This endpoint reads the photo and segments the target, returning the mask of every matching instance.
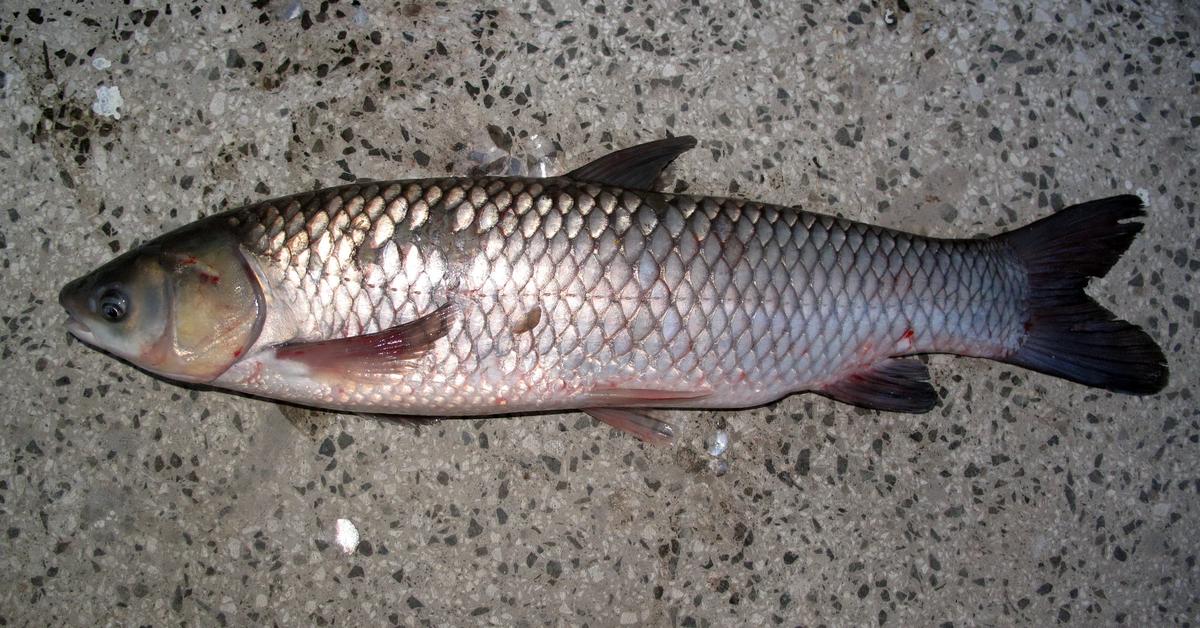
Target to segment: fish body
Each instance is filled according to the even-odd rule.
[[[64,288],[62,297],[77,336],[111,350],[114,341],[96,336],[105,297],[141,285],[143,307],[171,310],[167,321],[136,325],[152,330],[112,351],[155,373],[265,397],[345,411],[448,417],[577,408],[652,441],[671,435],[644,407],[725,408],[754,406],[807,390],[878,409],[920,413],[937,402],[924,365],[906,355],[948,353],[1001,360],[1121,392],[1148,393],[1163,387],[1167,376],[1162,352],[1143,332],[1111,315],[1082,293],[1088,278],[1105,273],[1139,230],[1140,200],[1124,196],[1077,206],[1022,229],[990,239],[934,239],[779,205],[659,192],[651,185],[668,162],[695,143],[689,138],[674,138],[619,151],[559,178],[450,178],[358,183],[271,200],[215,215],[153,241]]]

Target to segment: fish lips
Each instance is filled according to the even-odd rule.
[[[72,281],[63,287],[59,294],[59,303],[66,311],[68,318],[65,324],[68,332],[80,340],[90,345],[95,343],[95,335],[85,323],[75,313],[85,308],[85,304],[79,303],[83,278]]]

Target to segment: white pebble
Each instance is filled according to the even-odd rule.
[[[118,87],[101,86],[96,88],[96,100],[92,106],[93,112],[100,116],[111,117],[115,119],[120,119],[120,113],[118,110],[124,103]]]
[[[346,519],[337,519],[335,525],[335,541],[341,548],[344,553],[349,554],[353,553],[357,547],[360,539],[358,530],[350,520]]]
[[[111,62],[102,56],[99,56],[92,59],[91,63],[94,68],[98,70],[105,70],[111,67]]]

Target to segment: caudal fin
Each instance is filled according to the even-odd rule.
[[[1168,382],[1168,367],[1160,347],[1141,329],[1118,318],[1083,292],[1091,277],[1103,277],[1126,250],[1144,225],[1129,220],[1146,215],[1139,197],[1126,195],[1077,204],[1026,226],[996,237],[1010,246],[1027,267],[1030,286],[1030,315],[1026,325],[1027,336],[1019,350],[1001,360],[1009,363],[1095,387],[1142,396],[1160,391]]]

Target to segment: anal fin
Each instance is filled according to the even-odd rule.
[[[640,409],[622,408],[588,408],[583,411],[594,418],[616,429],[626,432],[651,445],[672,445],[674,434],[674,429],[670,424],[652,417]]]
[[[923,413],[929,411],[937,404],[937,393],[929,382],[928,368],[918,360],[909,358],[889,358],[864,370],[852,373],[840,380],[817,391],[840,402],[878,410],[911,413]]]
[[[339,377],[378,377],[400,372],[415,358],[430,350],[435,342],[446,335],[458,311],[454,306],[447,304],[419,318],[373,333],[343,338],[312,342],[288,343],[275,348],[276,359],[301,363],[312,371]]]

